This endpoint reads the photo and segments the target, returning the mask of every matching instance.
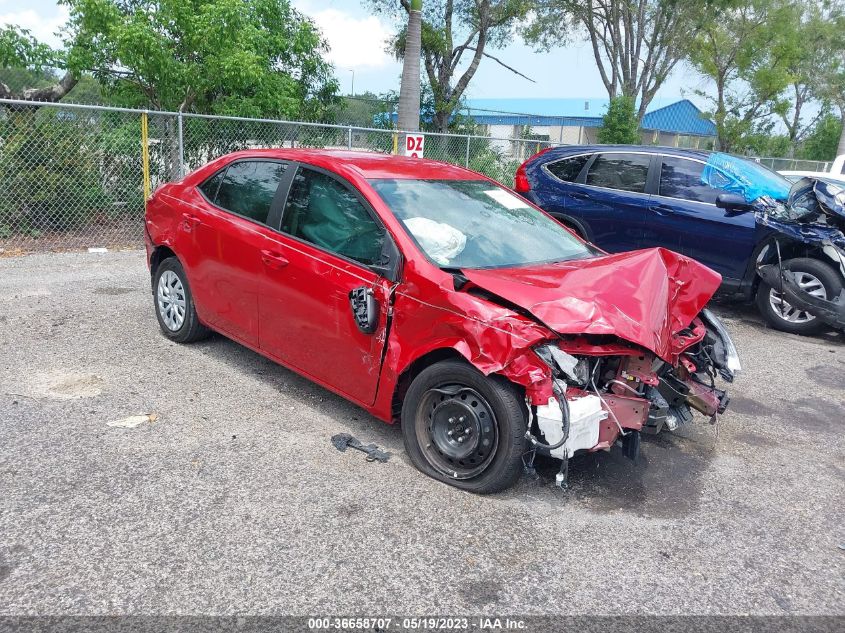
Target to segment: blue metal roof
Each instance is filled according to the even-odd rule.
[[[703,136],[716,136],[716,125],[710,120],[689,100],[684,99],[670,105],[647,112],[643,118],[641,127],[646,130],[653,130]]]
[[[466,113],[478,123],[490,125],[573,126],[600,127],[609,102],[607,99],[469,99],[467,103]],[[684,99],[666,104],[666,100],[652,102],[642,122],[642,129],[703,136],[716,136],[716,127],[690,100]]]

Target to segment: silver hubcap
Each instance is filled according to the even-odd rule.
[[[159,313],[166,327],[171,331],[175,332],[179,330],[184,322],[186,307],[186,301],[184,287],[178,276],[172,271],[168,270],[163,273],[159,279],[157,290],[157,301]]]
[[[807,312],[794,307],[782,298],[782,294],[772,287],[769,294],[769,302],[774,311],[779,317],[788,322],[798,324],[810,322],[816,318]],[[813,275],[805,272],[794,272],[793,275],[800,288],[812,296],[827,300],[825,288],[821,281]]]

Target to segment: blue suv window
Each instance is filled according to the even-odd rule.
[[[645,193],[649,166],[651,161],[651,155],[643,154],[607,153],[598,155],[590,167],[585,184],[594,186],[640,193]]]
[[[546,169],[555,177],[565,182],[574,182],[578,177],[582,169],[591,157],[592,153],[583,155],[567,158],[546,164]]]
[[[699,162],[676,157],[663,156],[659,186],[659,195],[679,199],[708,203],[715,203],[716,198],[720,191],[702,183],[702,173],[705,165]]]

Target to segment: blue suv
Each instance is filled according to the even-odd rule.
[[[752,161],[714,152],[650,146],[562,146],[542,151],[525,162],[515,174],[515,190],[591,242],[610,253],[650,247],[664,247],[696,259],[720,273],[723,279],[722,292],[756,302],[764,318],[775,328],[801,334],[814,333],[826,325],[810,311],[789,304],[782,292],[782,284],[768,285],[757,273],[758,265],[776,262],[793,276],[802,290],[818,300],[832,301],[842,293],[845,270],[845,253],[825,251],[822,245],[791,238],[762,220],[759,200],[766,200],[767,210],[785,206],[790,197],[790,183],[776,173]]]

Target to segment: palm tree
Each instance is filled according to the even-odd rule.
[[[398,116],[398,126],[401,131],[419,131],[420,100],[420,66],[421,44],[421,22],[422,0],[410,0],[407,7],[409,18],[405,41],[402,76],[400,90]]]

